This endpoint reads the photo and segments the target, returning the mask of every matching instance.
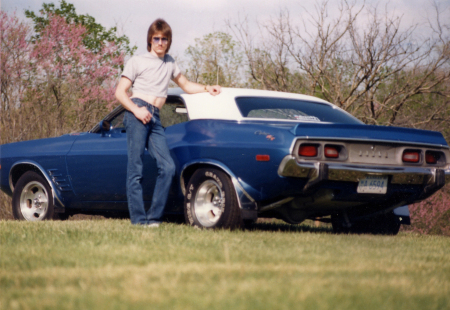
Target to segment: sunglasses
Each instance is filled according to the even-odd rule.
[[[153,43],[158,44],[161,40],[162,44],[167,44],[168,42],[168,38],[164,37],[160,38],[162,37],[153,37],[152,39]]]

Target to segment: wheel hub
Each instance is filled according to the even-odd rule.
[[[45,186],[39,182],[35,181],[27,184],[24,188],[20,196],[20,200],[19,202],[20,206],[20,210],[24,218],[29,221],[39,221],[44,219],[48,209],[48,196]]]
[[[40,201],[41,195],[37,195],[39,196],[33,200],[33,202],[36,208],[42,208],[42,202]]]
[[[195,197],[194,206],[195,214],[198,220],[202,226],[207,227],[211,227],[215,225],[219,220],[223,212],[224,207],[225,203],[224,193],[216,182],[212,180],[207,180],[200,185],[197,193]]]

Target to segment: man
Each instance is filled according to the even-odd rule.
[[[127,170],[127,195],[129,212],[132,224],[145,225],[152,227],[159,227],[175,170],[174,163],[170,155],[164,131],[159,118],[159,112],[163,106],[167,97],[168,86],[171,79],[188,94],[207,92],[214,96],[220,94],[221,90],[220,86],[206,86],[188,81],[182,74],[174,59],[168,54],[172,41],[172,32],[170,27],[163,19],[158,19],[149,26],[147,41],[147,47],[148,53],[133,57],[127,62],[116,90],[115,96],[127,111],[125,115],[124,122],[127,134],[128,163]],[[143,175],[143,158],[146,146],[152,157],[156,160],[158,173],[150,209],[145,212],[141,182]],[[127,96],[127,92],[132,86],[132,97]]]

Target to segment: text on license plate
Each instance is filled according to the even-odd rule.
[[[387,188],[388,178],[387,176],[366,176],[366,177],[360,180],[357,188],[357,192],[360,193],[369,193],[384,194],[387,192]]]

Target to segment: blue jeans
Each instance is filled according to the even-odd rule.
[[[144,225],[161,222],[175,170],[175,165],[171,157],[167,143],[165,133],[160,120],[158,108],[138,98],[132,98],[132,101],[140,107],[145,106],[152,115],[151,121],[145,125],[130,112],[126,111],[124,122],[127,136],[128,163],[127,168],[127,197],[131,223]],[[143,160],[146,146],[151,156],[156,160],[158,172],[150,209],[146,212],[144,206],[142,185],[141,184],[143,177]]]

